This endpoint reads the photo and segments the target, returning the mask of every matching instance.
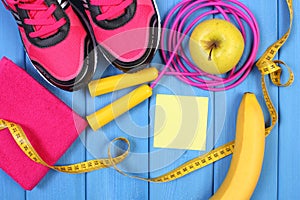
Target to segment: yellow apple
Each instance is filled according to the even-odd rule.
[[[231,23],[225,20],[219,19],[209,19],[211,20],[206,20],[200,23],[192,32],[189,44],[190,52],[192,58],[196,65],[202,70],[208,73],[213,74],[222,74],[227,72],[231,70],[240,60],[244,50],[244,40],[242,35],[238,28]]]

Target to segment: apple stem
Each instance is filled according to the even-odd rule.
[[[214,43],[210,46],[210,50],[208,60],[211,61],[212,59],[212,53],[213,49],[217,47],[216,43]]]

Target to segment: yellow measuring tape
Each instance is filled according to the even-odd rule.
[[[17,124],[3,120],[0,120],[0,130],[8,128],[15,141],[25,154],[32,160],[54,170],[66,173],[76,174],[88,172],[104,168],[113,167],[123,175],[151,182],[166,182],[175,180],[192,172],[208,165],[233,153],[234,149],[234,140],[203,155],[187,162],[175,169],[159,177],[148,179],[129,175],[119,169],[116,165],[124,160],[128,156],[130,148],[130,144],[128,140],[124,138],[117,138],[111,142],[113,143],[119,140],[124,142],[128,145],[128,149],[121,155],[116,157],[112,157],[110,147],[108,150],[108,159],[98,159],[65,166],[51,166],[44,161],[35,150],[26,136],[22,128]],[[294,80],[294,75],[290,68],[282,61],[277,60],[273,60],[279,50],[289,37],[291,31],[293,19],[293,5],[292,0],[286,0],[289,9],[290,19],[290,27],[283,37],[270,46],[258,61],[256,64],[262,76],[261,81],[263,94],[271,119],[271,125],[265,129],[266,136],[268,136],[276,124],[278,120],[277,112],[268,93],[265,81],[265,76],[269,74],[273,85],[286,87],[292,84]],[[281,82],[281,78],[282,68],[279,66],[282,65],[286,67],[289,73],[289,78],[287,82],[283,84]]]
[[[270,134],[271,131],[277,123],[278,117],[276,110],[272,102],[268,93],[265,81],[265,76],[270,75],[271,80],[274,85],[281,87],[285,87],[289,86],[293,83],[294,79],[294,75],[292,71],[283,61],[277,60],[273,60],[279,50],[287,40],[290,34],[292,28],[293,18],[293,4],[292,0],[286,0],[288,6],[290,17],[290,24],[287,32],[277,41],[268,48],[256,64],[258,68],[262,75],[261,81],[263,93],[264,98],[270,114],[272,122],[270,127],[266,128],[266,135]],[[288,81],[284,84],[281,83],[281,78],[282,70],[280,64],[286,67],[289,73],[289,77]]]
[[[66,173],[75,174],[83,173],[109,167],[113,165],[113,163],[119,163],[123,161],[127,156],[130,148],[130,144],[128,140],[124,138],[116,138],[113,142],[120,140],[128,144],[128,149],[123,154],[119,156],[114,158],[104,159],[100,159],[92,160],[76,164],[69,165],[65,166],[52,166],[46,163],[39,155],[33,147],[20,125],[14,123],[3,120],[0,120],[0,130],[8,128],[12,136],[17,144],[24,153],[32,160],[47,167],[57,171]]]

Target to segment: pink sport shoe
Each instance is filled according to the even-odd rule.
[[[154,0],[82,0],[87,15],[90,21],[96,40],[107,59],[117,67],[126,72],[133,72],[145,66],[151,61],[159,43],[160,27],[160,23],[156,5]]]
[[[88,29],[88,22],[81,21],[82,17],[77,17],[81,13],[72,8],[67,0],[2,0],[5,5],[11,12],[16,20],[23,43],[27,53],[32,62],[35,67],[45,79],[54,85],[62,89],[71,91],[76,90],[87,84],[91,79],[95,71],[97,55],[94,50],[96,44]]]

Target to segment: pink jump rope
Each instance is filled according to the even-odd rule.
[[[179,79],[188,84],[205,90],[216,91],[227,90],[237,86],[239,84],[245,79],[250,72],[254,64],[259,44],[259,29],[256,21],[250,10],[244,5],[238,1],[234,0],[183,0],[172,9],[168,15],[163,25],[161,49],[162,57],[166,64],[156,80],[150,85],[153,89],[165,74],[176,75]],[[244,65],[239,68],[236,67],[231,70],[225,78],[221,78],[220,76],[209,74],[202,71],[190,61],[182,45],[182,41],[186,35],[188,35],[195,25],[200,22],[203,17],[214,14],[221,14],[225,20],[230,21],[229,15],[231,15],[236,21],[245,41],[246,41],[246,32],[241,20],[244,20],[250,28],[252,32],[252,50]],[[214,9],[203,13],[191,22],[188,27],[184,28],[188,19],[195,12],[206,7],[213,7]],[[165,49],[172,50],[172,53],[165,51]]]
[[[93,81],[89,84],[89,88],[91,96],[96,96],[147,82],[154,80],[149,87],[148,85],[142,85],[135,90],[87,117],[88,122],[93,130],[96,130],[113,120],[132,108],[149,98],[152,94],[152,90],[158,83],[164,75],[174,75],[179,79],[188,84],[205,90],[216,91],[223,91],[235,87],[245,79],[253,67],[258,49],[259,41],[259,28],[254,16],[248,8],[237,0],[183,0],[172,9],[168,15],[163,25],[162,36],[161,49],[162,58],[166,64],[159,74],[155,68],[149,68],[133,74],[124,74]],[[251,51],[245,63],[239,67],[235,67],[229,72],[221,76],[214,75],[203,72],[196,66],[192,62],[188,57],[183,46],[183,40],[204,17],[216,14],[221,14],[225,20],[230,21],[230,19],[234,20],[241,32],[245,42],[249,42],[246,36],[252,40]],[[204,8],[213,8],[213,10],[203,12],[191,22],[187,22],[193,13]],[[247,24],[253,35],[246,35],[246,31],[243,22]]]

